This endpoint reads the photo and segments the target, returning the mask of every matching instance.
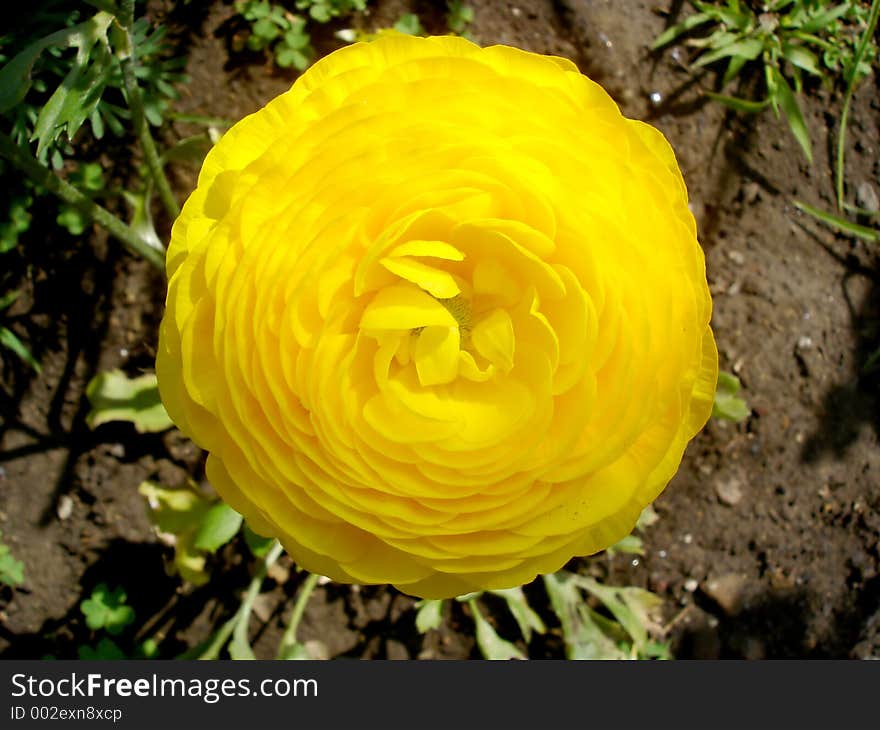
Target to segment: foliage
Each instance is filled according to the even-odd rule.
[[[132,118],[127,107],[121,58],[134,57],[134,73],[142,90],[144,114],[151,125],[160,126],[170,103],[180,97],[174,85],[188,80],[182,71],[186,58],[173,54],[166,39],[167,31],[161,26],[153,28],[144,17],[134,22],[129,43],[113,15],[102,11],[79,23],[81,12],[53,12],[37,12],[21,32],[3,36],[0,42],[0,92],[0,115],[10,124],[12,139],[19,145],[37,141],[37,158],[44,163],[49,159],[56,170],[62,166],[64,157],[74,153],[70,141],[87,120],[93,136],[101,140],[108,128],[116,137],[124,134],[126,121]],[[63,29],[49,32],[63,22]]]
[[[544,586],[553,612],[560,623],[568,659],[670,659],[669,646],[654,639],[660,632],[653,615],[662,603],[660,597],[644,589],[633,587],[605,586],[589,577],[562,571],[544,577]],[[528,645],[534,634],[546,634],[548,629],[541,617],[531,606],[522,588],[503,589],[458,596],[457,601],[468,605],[474,622],[477,647],[484,658],[492,660],[526,659],[527,655],[517,644],[501,636],[484,614],[478,599],[485,594],[503,599],[505,607],[515,621],[521,638]],[[421,634],[442,625],[444,600],[423,600],[416,604],[416,627]],[[590,597],[600,605],[592,607],[586,598]]]
[[[325,23],[353,12],[366,10],[367,0],[296,0],[295,8],[303,14],[290,13],[283,5],[266,0],[237,0],[235,9],[251,26],[246,42],[247,47],[253,51],[271,50],[275,64],[283,68],[293,67],[299,71],[305,70],[313,61],[315,54],[308,28],[308,21]]]
[[[15,587],[22,584],[24,580],[24,564],[12,556],[10,549],[5,543],[0,542],[0,583],[4,584],[11,587]],[[0,532],[0,537],[2,537],[2,532]]]
[[[173,425],[161,401],[155,374],[150,373],[131,379],[118,369],[100,373],[91,380],[86,389],[86,395],[92,407],[86,418],[87,425],[93,429],[104,423],[114,421],[124,421],[132,423],[139,433],[165,431]]]
[[[392,28],[396,31],[407,35],[413,35],[417,36],[426,34],[418,16],[414,13],[406,13],[399,18]]]
[[[782,112],[807,158],[812,162],[812,145],[798,98],[803,87],[805,75],[829,82],[836,78],[853,79],[862,77],[870,71],[870,59],[877,53],[874,43],[864,57],[858,59],[856,53],[861,31],[867,23],[868,11],[858,0],[849,0],[833,5],[825,0],[775,0],[762,3],[759,10],[743,0],[704,2],[691,0],[696,13],[669,28],[656,39],[652,48],[659,49],[696,30],[701,32],[700,37],[688,39],[687,44],[698,50],[692,66],[696,68],[717,64],[726,64],[721,87],[730,83],[749,67],[760,69],[764,91],[749,99],[720,94],[708,94],[714,99],[739,112],[755,113],[770,105],[778,116]]]
[[[720,371],[713,409],[713,417],[736,422],[741,422],[746,420],[750,414],[750,410],[745,400],[738,396],[741,386],[740,380],[735,375]]]
[[[208,582],[210,575],[206,567],[206,554],[215,551],[235,536],[241,523],[240,516],[219,500],[206,494],[192,482],[174,490],[146,480],[139,487],[139,491],[147,500],[149,517],[160,535],[167,536],[166,540],[174,545],[175,552],[173,566],[183,579],[197,585],[203,585]]]
[[[105,190],[105,185],[102,167],[97,163],[84,163],[79,165],[73,173],[68,177],[68,181],[76,185],[90,197],[94,197]],[[81,209],[63,202],[59,207],[59,212],[56,218],[58,225],[67,230],[71,235],[80,236],[91,222],[88,216],[83,213]]]
[[[100,583],[92,592],[91,596],[82,602],[81,610],[86,619],[86,623],[90,629],[95,630],[104,629],[112,635],[118,635],[130,624],[134,621],[135,615],[133,609],[126,605],[127,597],[125,590],[120,587],[111,590],[105,583]]]
[[[449,30],[456,35],[466,35],[468,26],[473,22],[474,16],[474,12],[472,8],[464,3],[463,0],[447,0],[447,10],[446,19]]]
[[[284,68],[292,66],[300,71],[308,67],[314,57],[314,50],[311,45],[310,37],[306,29],[306,20],[285,10],[283,6],[264,0],[244,0],[236,3],[236,9],[251,25],[250,34],[247,39],[247,47],[253,51],[272,50],[277,65]]]

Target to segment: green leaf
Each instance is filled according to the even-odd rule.
[[[149,516],[154,525],[162,532],[180,535],[198,530],[213,503],[204,496],[194,484],[172,489],[164,487],[154,482],[145,481],[138,488],[139,493],[146,498],[149,505]]]
[[[728,96],[711,92],[705,92],[708,97],[738,112],[747,113],[758,113],[767,107],[770,102],[766,100],[758,102],[740,98]]]
[[[90,218],[86,215],[78,208],[66,203],[62,203],[59,207],[59,212],[56,218],[56,223],[61,227],[68,231],[72,236],[81,236],[91,222]]]
[[[737,396],[742,385],[735,375],[723,372],[719,372],[713,408],[713,417],[739,422],[746,420],[750,414],[750,410],[745,400]]]
[[[264,558],[274,542],[274,537],[264,537],[257,534],[245,523],[243,531],[244,538],[247,545],[253,555],[258,558]]]
[[[740,58],[747,62],[758,58],[762,53],[764,49],[764,42],[757,38],[747,38],[729,44],[701,55],[693,65],[695,67],[700,67],[708,65],[723,58],[732,57]]]
[[[23,361],[27,364],[37,373],[41,373],[41,366],[32,355],[29,350],[13,332],[4,326],[0,326],[0,346],[7,348],[19,357]]]
[[[123,660],[127,658],[117,644],[107,637],[102,637],[95,647],[83,646],[78,648],[78,655],[79,659],[88,661],[99,660]]]
[[[672,42],[681,35],[693,29],[710,21],[711,19],[706,13],[699,13],[690,16],[683,21],[667,28],[651,45],[651,50],[656,50]]]
[[[419,17],[414,13],[406,13],[399,18],[393,26],[394,30],[407,35],[419,36],[424,34],[424,30],[421,24]]]
[[[82,602],[80,607],[90,629],[95,630],[104,629],[113,635],[117,635],[123,631],[125,627],[132,623],[135,618],[134,610],[129,606],[125,605],[127,598],[126,592],[121,587],[112,590],[104,583],[100,583],[93,591],[90,597]]]
[[[306,69],[310,63],[310,58],[300,50],[290,48],[283,46],[277,48],[275,55],[275,61],[277,65],[283,68],[293,67],[301,71]]]
[[[501,638],[490,624],[481,614],[475,599],[471,598],[468,602],[476,625],[476,642],[485,659],[494,660],[525,659],[525,655],[513,644]]]
[[[0,223],[0,254],[8,252],[17,246],[20,236],[29,229],[32,218],[30,208],[33,202],[32,196],[24,194],[12,198],[9,203],[6,219]]]
[[[137,658],[150,659],[158,658],[159,646],[155,639],[149,638],[142,642],[137,648]]]
[[[208,510],[195,534],[193,542],[195,549],[212,552],[228,542],[236,535],[242,524],[242,516],[224,503],[219,502]]]
[[[599,616],[588,607],[570,573],[562,572],[542,576],[553,609],[560,621],[568,659],[578,660],[611,659],[625,659],[628,655],[619,648],[620,630],[607,620]]]
[[[607,548],[608,555],[613,555],[617,553],[643,555],[645,554],[643,540],[636,535],[630,534],[611,546]]]
[[[546,633],[546,628],[540,617],[529,605],[521,587],[491,591],[489,592],[504,599],[508,608],[516,621],[522,635],[528,644],[531,639],[533,630],[540,634]]]
[[[24,564],[12,556],[10,549],[6,544],[0,543],[0,582],[11,587],[15,587],[24,583]],[[1,537],[3,532],[0,532]]]
[[[90,47],[102,36],[106,37],[107,30],[114,17],[106,12],[99,12],[88,21],[57,31],[34,42],[19,53],[0,70],[0,113],[5,113],[21,102],[25,97],[32,84],[31,75],[35,63],[45,49],[51,47]]]
[[[114,421],[124,421],[132,423],[138,432],[160,432],[174,426],[161,401],[155,374],[148,374],[135,378],[128,378],[121,370],[113,370],[97,374],[87,386],[86,394],[92,408],[85,418],[88,426],[93,429],[104,423]]]
[[[873,243],[880,242],[880,231],[856,224],[836,215],[823,211],[808,204],[798,201],[794,201],[795,207],[809,214],[824,223],[841,232],[856,236]]]
[[[130,208],[131,214],[129,226],[146,244],[155,249],[164,252],[164,247],[155,228],[150,207],[153,187],[152,178],[148,178],[142,190],[136,193],[128,190],[123,190],[123,196]]]
[[[250,612],[249,609],[243,619],[237,622],[233,631],[231,640],[227,647],[231,659],[236,660],[255,660],[256,658],[248,639],[248,628]]]
[[[841,17],[847,13],[851,6],[851,2],[846,2],[816,16],[807,22],[800,25],[799,30],[808,33],[813,33],[823,31],[835,20]]]
[[[793,134],[803,150],[809,162],[812,163],[813,158],[810,138],[808,129],[795,95],[782,73],[774,67],[771,72],[775,76],[776,84],[776,92],[775,97],[780,107],[785,115]]]
[[[818,58],[810,51],[802,46],[786,43],[782,43],[782,53],[783,57],[795,66],[817,76],[824,76],[820,67]]]
[[[438,629],[442,622],[443,600],[430,600],[426,599],[416,603],[417,611],[415,621],[417,630],[423,634],[432,629]]]
[[[651,615],[662,603],[662,598],[642,588],[628,587],[604,586],[593,579],[583,576],[576,576],[572,579],[581,587],[597,598],[605,605],[632,640],[634,649],[637,654],[644,654],[649,639],[648,626],[652,623]]]
[[[280,660],[308,660],[312,658],[304,645],[298,642],[293,642],[288,646],[283,648],[279,653],[277,658]]]

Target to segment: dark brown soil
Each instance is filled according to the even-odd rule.
[[[612,583],[647,586],[665,598],[666,626],[676,657],[880,657],[880,490],[878,376],[861,371],[868,355],[879,346],[877,248],[836,235],[795,211],[793,198],[832,209],[831,149],[842,99],[824,89],[810,89],[806,109],[816,160],[809,166],[787,128],[770,113],[742,121],[700,95],[716,82],[710,72],[695,78],[667,52],[653,57],[646,49],[667,23],[652,2],[637,0],[470,0],[477,14],[470,33],[482,44],[504,43],[569,57],[610,91],[628,116],[650,120],[666,133],[680,158],[698,220],[716,306],[713,321],[724,369],[738,373],[753,412],[741,426],[714,420],[690,447],[678,475],[655,506],[661,519],[644,533],[644,557],[600,555],[578,564]],[[125,586],[138,617],[138,638],[160,631],[162,656],[174,656],[202,640],[235,608],[235,597],[249,579],[236,545],[221,552],[210,588],[185,589],[163,569],[169,550],[156,539],[136,487],[147,477],[170,485],[201,474],[202,455],[175,432],[143,437],[123,423],[86,428],[84,386],[97,371],[119,366],[132,373],[151,368],[165,289],[162,278],[97,232],[80,242],[62,237],[45,224],[28,241],[34,262],[13,315],[44,364],[39,377],[4,355],[0,445],[0,528],[12,551],[26,565],[24,586],[0,592],[0,655],[8,657],[76,656],[76,647],[92,640],[77,606],[98,582]],[[300,635],[324,642],[331,657],[476,657],[471,620],[462,604],[448,604],[444,627],[423,637],[415,630],[413,600],[389,588],[324,585],[308,605]],[[238,119],[289,86],[295,76],[254,57],[229,59],[231,4],[193,1],[168,19],[190,53],[190,77],[179,111]],[[848,136],[848,182],[878,186],[880,109],[876,79],[871,78],[856,94]],[[271,657],[299,579],[283,580],[284,569],[272,575],[251,626],[258,656]],[[386,0],[361,22],[366,27],[388,26],[406,10],[417,10],[429,31],[445,31],[437,3]],[[563,656],[558,634],[535,638],[528,650],[534,658]],[[178,172],[175,182],[182,197],[193,187],[195,173]],[[318,49],[331,50],[335,25],[319,33]],[[58,508],[69,499],[73,509],[63,520]],[[151,11],[164,16],[164,3],[154,2]],[[540,606],[540,589],[526,589]]]

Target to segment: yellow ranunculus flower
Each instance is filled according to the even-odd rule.
[[[686,445],[711,414],[718,358],[709,325],[711,302],[685,186],[670,146],[655,128],[623,117],[608,95],[567,61],[500,46],[483,49],[461,38],[390,36],[338,50],[316,64],[285,93],[232,128],[206,158],[197,187],[174,226],[167,264],[170,281],[157,365],[161,393],[169,414],[185,434],[210,452],[206,473],[218,492],[260,532],[277,536],[300,566],[342,582],[391,583],[409,594],[435,598],[517,585],[620,540],[674,475]]]

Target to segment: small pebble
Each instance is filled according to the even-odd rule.
[[[703,592],[717,604],[726,615],[735,616],[741,612],[744,607],[747,578],[741,574],[729,573],[706,581],[703,587]]]
[[[813,343],[812,339],[808,336],[801,336],[797,342],[797,350],[808,350],[813,347]]]
[[[758,183],[754,182],[750,182],[743,186],[743,198],[746,203],[751,205],[757,202],[760,198],[761,189]]]
[[[856,188],[856,205],[870,213],[876,213],[880,208],[880,200],[871,183],[863,181]]]
[[[663,100],[662,94],[658,91],[654,91],[649,94],[649,98],[652,104],[659,105]]]
[[[68,495],[60,495],[56,509],[56,513],[59,519],[63,521],[68,519],[72,513],[74,505],[73,499]]]
[[[691,544],[693,541],[693,537],[690,533],[686,533],[688,534],[683,535],[682,539],[685,544]]]
[[[684,586],[684,590],[690,593],[694,593],[697,589],[699,585],[698,580],[691,578],[685,581]]]
[[[728,258],[734,263],[739,266],[743,265],[745,261],[745,257],[740,251],[734,250],[729,250],[727,253]]]
[[[719,480],[715,482],[715,492],[720,502],[729,506],[734,506],[742,500],[743,494],[740,480],[736,478],[731,478],[726,480]]]
[[[118,459],[123,459],[126,453],[124,445],[120,443],[115,443],[108,446],[108,453],[112,456]]]

